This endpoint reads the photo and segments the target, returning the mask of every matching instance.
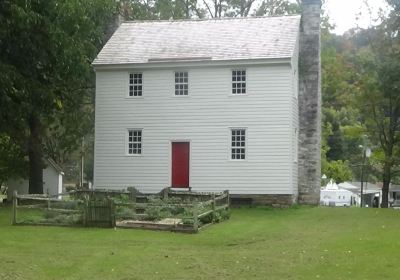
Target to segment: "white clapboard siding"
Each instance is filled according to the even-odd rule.
[[[293,157],[292,174],[292,182],[294,194],[297,195],[298,193],[298,164],[299,136],[299,111],[298,106],[299,88],[299,79],[298,58],[299,40],[297,39],[295,48],[292,59],[292,73],[293,77],[292,81],[292,93],[293,91],[292,100],[292,130],[293,134],[292,143],[292,153]]]
[[[293,71],[289,63],[278,65],[252,66],[243,67],[247,70],[247,95],[235,96],[231,94],[231,70],[236,67],[202,67],[186,69],[177,68],[163,69],[134,69],[130,72],[143,72],[143,97],[128,98],[128,71],[106,70],[98,70],[96,74],[96,120],[94,182],[95,188],[110,188],[119,189],[133,186],[142,191],[155,192],[171,185],[171,141],[177,140],[190,141],[190,186],[197,191],[219,191],[227,189],[236,194],[294,194],[294,187],[298,183],[293,181],[293,116],[298,113],[293,112]],[[230,161],[230,128],[246,128],[246,161]],[[126,156],[126,131],[135,128],[142,129],[142,156]],[[174,71],[189,71],[189,96],[174,96]]]

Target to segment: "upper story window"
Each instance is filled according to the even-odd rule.
[[[188,94],[188,72],[175,72],[175,95],[180,96],[187,96]]]
[[[128,147],[127,151],[129,155],[138,155],[142,154],[142,130],[128,130]]]
[[[237,70],[232,70],[232,94],[246,94],[246,70],[240,69],[235,69]]]
[[[231,159],[234,160],[244,160],[246,156],[246,130],[244,129],[232,129],[231,132]]]
[[[129,76],[129,96],[131,97],[135,97],[142,96],[143,82],[143,74],[141,73],[130,73]]]

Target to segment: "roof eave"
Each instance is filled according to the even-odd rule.
[[[128,63],[106,64],[96,63],[95,60],[92,64],[95,70],[120,70],[136,68],[144,69],[157,68],[185,67],[193,67],[216,66],[231,66],[254,65],[277,64],[291,64],[291,55],[290,57],[272,58],[265,58],[243,59],[221,60],[206,60],[174,61],[151,62],[137,63]]]

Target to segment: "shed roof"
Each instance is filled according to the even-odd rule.
[[[136,64],[154,62],[189,61],[204,61],[209,60],[218,61],[252,59],[270,59],[289,58],[293,56],[299,31],[300,15],[292,16],[264,17],[232,18],[197,20],[163,21],[143,21],[123,22],[106,44],[93,62],[95,66],[103,65]]]
[[[50,158],[48,158],[44,159],[59,173],[63,175],[64,175],[64,173],[62,169],[54,160]]]
[[[354,193],[360,193],[361,191],[361,182],[344,182],[339,184],[339,188],[346,189]],[[382,189],[378,186],[372,183],[368,182],[363,182],[363,192],[364,194],[371,193],[379,193],[381,190]]]
[[[400,185],[392,184],[390,184],[389,190],[392,191],[400,191]]]

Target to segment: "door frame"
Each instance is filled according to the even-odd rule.
[[[175,143],[181,143],[179,142],[189,143],[189,175],[188,173],[189,179],[189,187],[187,188],[173,188],[176,189],[192,189],[192,182],[191,178],[192,170],[192,163],[191,165],[192,159],[192,141],[189,139],[171,139],[173,140],[169,140],[169,161],[168,165],[169,171],[168,173],[169,175],[167,187],[168,186],[172,188],[172,144]]]

